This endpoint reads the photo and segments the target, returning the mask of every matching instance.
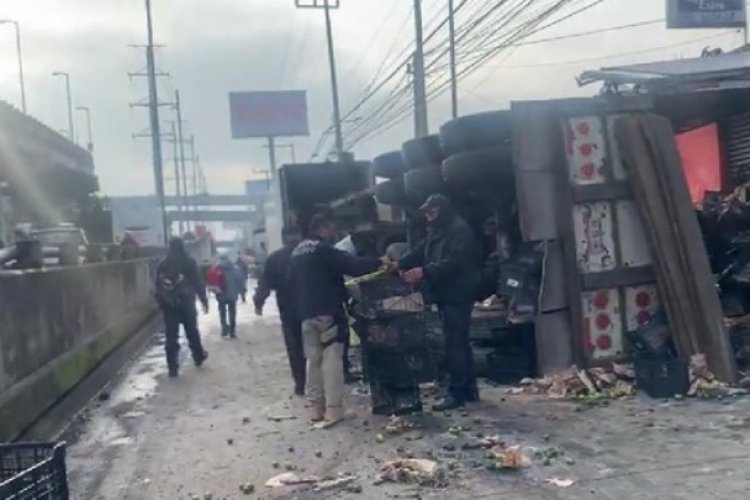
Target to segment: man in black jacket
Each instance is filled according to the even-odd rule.
[[[455,212],[449,200],[441,195],[431,195],[421,208],[428,222],[428,232],[426,238],[398,262],[398,268],[405,271],[403,277],[407,283],[416,284],[424,280],[436,302],[441,313],[445,338],[445,348],[450,381],[449,391],[445,398],[434,407],[437,412],[462,406],[466,402],[478,398],[473,370],[473,361],[469,338],[471,317],[480,279],[479,261],[480,255],[473,230]]]
[[[319,422],[324,428],[339,422],[344,416],[343,402],[344,384],[343,359],[343,343],[348,332],[348,326],[343,304],[347,296],[343,276],[358,276],[375,271],[383,264],[378,258],[358,258],[335,248],[331,244],[336,232],[335,222],[327,215],[319,214],[313,217],[309,229],[311,236],[300,243],[293,251],[290,273],[291,286],[294,291],[295,303],[302,325],[305,353],[308,362],[307,383],[307,393],[312,404],[312,420]]]
[[[285,227],[282,231],[283,248],[274,252],[267,258],[262,275],[259,281],[253,298],[256,316],[262,315],[263,307],[271,291],[275,291],[278,310],[280,315],[285,344],[294,384],[294,393],[299,396],[303,396],[305,391],[306,365],[302,336],[302,327],[295,308],[293,294],[289,279],[289,272],[293,250],[300,241],[300,236],[297,230]]]
[[[183,325],[195,365],[199,367],[207,360],[207,354],[202,345],[197,323],[196,297],[201,301],[204,312],[208,312],[208,302],[203,279],[196,261],[187,255],[182,238],[171,238],[167,255],[158,265],[156,275],[156,297],[163,314],[165,326],[165,347],[167,363],[170,377],[177,377],[179,370],[179,327]]]

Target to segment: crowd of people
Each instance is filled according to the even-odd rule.
[[[312,217],[304,237],[299,230],[285,228],[283,232],[283,248],[269,255],[253,297],[255,313],[261,316],[267,299],[273,291],[276,295],[284,339],[296,395],[309,397],[313,425],[326,428],[344,419],[344,386],[349,376],[347,348],[350,334],[349,321],[345,306],[348,297],[344,280],[383,269],[400,274],[406,283],[425,287],[441,312],[446,346],[446,364],[451,382],[444,398],[433,407],[437,411],[453,409],[479,398],[473,371],[469,335],[472,308],[480,284],[479,247],[472,230],[454,211],[448,199],[441,195],[432,195],[421,208],[427,223],[427,237],[397,261],[389,257],[359,256],[349,240],[341,242],[335,219],[329,213],[318,213]],[[196,262],[188,256],[181,239],[172,239],[168,254],[157,269],[157,297],[163,312],[166,332],[166,355],[170,377],[178,374],[178,326],[183,325],[196,366],[200,366],[207,358],[197,327],[197,301],[208,311],[208,300],[203,277]],[[236,312],[238,299],[245,299],[248,270],[223,254],[217,264],[205,270],[205,283],[216,298],[220,314],[222,336],[236,338]]]

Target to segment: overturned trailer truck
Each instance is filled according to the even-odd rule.
[[[443,125],[439,135],[407,142],[401,151],[374,158],[374,173],[382,179],[375,185],[376,199],[399,207],[406,213],[409,241],[416,241],[423,230],[414,209],[432,191],[448,194],[484,245],[484,268],[497,270],[496,294],[507,300],[504,314],[488,313],[477,307],[472,328],[475,353],[484,347],[477,340],[486,326],[494,337],[508,329],[502,324],[515,314],[514,323],[525,323],[526,348],[532,347],[537,374],[553,373],[572,365],[595,365],[630,358],[629,334],[648,326],[660,312],[667,318],[669,335],[679,356],[687,362],[693,354],[705,354],[711,370],[724,382],[736,379],[735,359],[725,328],[717,288],[693,201],[701,190],[729,191],[750,179],[750,155],[745,145],[750,143],[750,95],[742,80],[748,76],[745,55],[714,59],[672,61],[657,79],[654,67],[636,68],[640,75],[636,88],[622,88],[623,70],[616,71],[616,83],[606,87],[608,92],[598,97],[513,103],[510,110],[463,117]],[[707,155],[706,148],[696,148],[695,134],[705,135],[706,128],[715,131],[716,154]],[[495,349],[490,365],[500,362]],[[528,296],[535,296],[534,307],[528,307]]]

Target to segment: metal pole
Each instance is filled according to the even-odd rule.
[[[429,134],[428,125],[424,57],[423,31],[422,20],[421,0],[414,0],[414,9],[416,40],[416,48],[414,56],[414,65],[415,107],[415,129],[416,137],[423,137]]]
[[[22,110],[25,115],[27,113],[26,94],[24,74],[22,51],[21,42],[20,26],[19,22],[14,22],[16,30],[16,44],[18,61],[19,69],[19,76],[21,92],[21,98]]]
[[[80,106],[75,109],[85,112],[86,116],[87,130],[88,139],[87,148],[92,154],[94,150],[93,139],[93,129],[92,125],[91,112],[89,107],[84,106]]]
[[[290,144],[291,152],[292,163],[296,164],[296,149],[294,144]]]
[[[452,116],[454,119],[458,117],[458,86],[456,64],[456,53],[455,20],[454,0],[448,0],[449,12],[450,63],[451,91]]]
[[[187,194],[187,178],[186,174],[184,142],[185,142],[183,132],[183,123],[181,105],[180,94],[177,89],[175,92],[175,103],[177,114],[177,129],[179,145],[179,154],[181,169],[181,175],[183,186],[182,191],[183,195],[182,204],[187,210],[188,203],[186,198]]]
[[[173,143],[174,166],[175,186],[175,195],[177,202],[177,210],[180,215],[183,211],[183,205],[181,195],[180,160],[178,148],[178,136],[176,123],[172,122],[171,124]],[[184,234],[183,220],[179,220],[178,224],[180,235]]]
[[[189,141],[190,147],[190,153],[192,169],[192,180],[193,198],[193,209],[196,213],[199,211],[198,194],[198,159],[196,155],[195,148],[195,139],[192,135]],[[194,223],[195,226],[195,220]]]
[[[270,164],[270,178],[272,183],[275,177],[276,173],[276,152],[275,139],[273,136],[269,136],[268,139],[269,156]]]
[[[158,91],[156,82],[155,59],[154,53],[153,30],[151,7],[151,0],[145,0],[147,19],[147,48],[146,46],[149,95],[150,123],[151,131],[154,173],[156,193],[158,198],[162,214],[162,220],[165,245],[169,236],[169,225],[165,202],[162,155],[158,103]]]
[[[333,97],[334,119],[335,131],[336,151],[339,161],[343,161],[343,156],[344,150],[342,126],[339,99],[336,64],[335,59],[334,44],[330,11],[329,0],[324,0],[324,6],[328,45],[329,60]]]
[[[67,73],[65,73],[66,87],[68,106],[69,127],[71,138],[74,142],[77,142],[76,137],[74,124],[73,109],[72,96],[70,80],[70,75]]]

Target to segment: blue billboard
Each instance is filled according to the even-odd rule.
[[[245,182],[245,194],[249,196],[253,196],[265,194],[269,192],[271,183],[269,179],[263,179],[259,180],[250,180]]]
[[[667,0],[667,28],[744,28],[746,24],[746,11],[745,0]]]

